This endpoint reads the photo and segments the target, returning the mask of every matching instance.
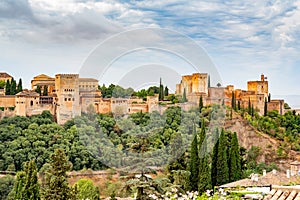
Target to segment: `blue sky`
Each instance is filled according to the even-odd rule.
[[[160,1],[149,0],[145,1],[139,0],[125,1],[118,0],[94,1],[72,0],[20,0],[16,1],[2,0],[0,4],[0,71],[6,71],[17,78],[23,77],[26,87],[30,85],[31,77],[44,72],[52,76],[57,73],[78,73],[83,62],[96,45],[115,34],[138,28],[164,28],[177,31],[191,38],[207,52],[216,66],[224,84],[232,84],[239,88],[246,89],[246,81],[259,79],[260,74],[264,73],[270,81],[270,92],[274,95],[300,95],[300,88],[297,84],[300,78],[300,70],[299,66],[300,60],[300,0],[293,1],[289,0],[284,1],[276,0],[246,1],[234,0],[227,1],[219,0],[166,0]],[[293,100],[293,105],[297,105],[297,101]],[[170,62],[173,65],[180,62]]]

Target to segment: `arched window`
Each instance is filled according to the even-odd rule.
[[[31,100],[30,102],[30,106],[33,106],[33,101]]]

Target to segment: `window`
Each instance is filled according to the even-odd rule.
[[[71,101],[71,98],[68,98],[68,101]]]
[[[33,101],[31,100],[30,102],[30,106],[33,106]]]
[[[67,98],[63,99],[66,101],[67,101]]]

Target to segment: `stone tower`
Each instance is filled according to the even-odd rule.
[[[77,116],[81,115],[80,101],[79,92],[79,75],[77,74],[57,74],[55,77],[55,92],[57,96],[56,99],[56,107],[57,105],[56,111],[57,123],[59,124],[63,124],[67,121]]]
[[[256,95],[263,94],[264,96],[264,98],[268,98],[268,93],[269,95],[268,88],[268,81],[266,81],[266,77],[262,74],[261,76],[261,80],[259,81],[249,81],[247,85],[248,85],[248,91],[252,91],[255,92]]]

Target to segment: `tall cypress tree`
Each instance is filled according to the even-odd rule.
[[[198,145],[198,141],[196,132],[196,128],[194,124],[193,131],[193,133],[194,137],[191,145],[190,160],[189,166],[190,176],[190,188],[192,191],[196,191],[198,190],[198,186],[199,168],[199,162]]]
[[[201,113],[202,112],[203,104],[203,98],[201,94],[199,101],[199,112]]]
[[[200,155],[199,162],[199,172],[198,191],[201,193],[207,190],[207,189],[211,189],[211,179],[210,168],[208,160],[209,159],[207,153],[206,149],[207,147],[207,140],[205,140],[206,136],[205,123],[203,118],[202,122],[200,136],[199,142],[200,146],[199,151],[200,149],[200,152],[199,157]]]
[[[212,87],[211,86],[210,75],[208,75],[208,88]]]
[[[238,104],[237,109],[240,110],[241,110],[240,100],[239,102],[238,100]]]
[[[16,82],[13,77],[11,81],[11,86],[10,93],[11,95],[15,95],[17,90],[16,89]]]
[[[233,91],[232,93],[232,103],[231,101],[232,105],[232,109],[235,110],[236,110],[236,108],[235,95]]]
[[[264,116],[267,116],[267,109],[268,111],[267,106],[267,98],[265,98],[264,107]]]
[[[11,85],[9,80],[7,80],[5,87],[5,95],[10,95],[11,93]]]
[[[17,88],[17,93],[21,92],[23,89],[22,83],[22,79],[20,77]]]
[[[41,95],[41,87],[38,85],[35,91],[39,94]]]
[[[240,150],[238,142],[238,140],[236,132],[235,131],[231,140],[230,146],[229,161],[229,181],[232,182],[241,179],[242,174],[241,163]]]
[[[169,94],[169,90],[167,86],[165,86],[164,92],[164,96],[168,96]]]
[[[253,118],[254,114],[254,105],[252,103],[251,110],[251,115]]]
[[[17,174],[17,178],[14,186],[13,193],[14,199],[38,200],[40,199],[39,186],[37,174],[37,168],[34,161],[29,161],[24,164],[24,171],[18,172]]]
[[[43,88],[43,96],[48,96],[48,88],[49,87],[45,86]]]
[[[162,83],[162,79],[160,78],[159,94],[159,100],[162,101],[164,100],[164,87]]]
[[[248,104],[248,113],[250,116],[252,112],[250,111],[252,110],[251,107],[251,102],[249,97]]]
[[[268,98],[268,102],[272,101],[271,100],[271,94],[269,92]]]
[[[222,129],[219,139],[218,149],[217,164],[217,174],[216,183],[219,187],[221,185],[229,182],[229,173],[227,155],[226,139],[225,136],[224,129]]]
[[[217,140],[214,146],[213,151],[212,159],[211,172],[211,179],[212,187],[215,187],[217,184],[217,162],[218,154],[219,138],[219,131],[220,130],[216,129],[214,137],[214,139],[218,139]]]

